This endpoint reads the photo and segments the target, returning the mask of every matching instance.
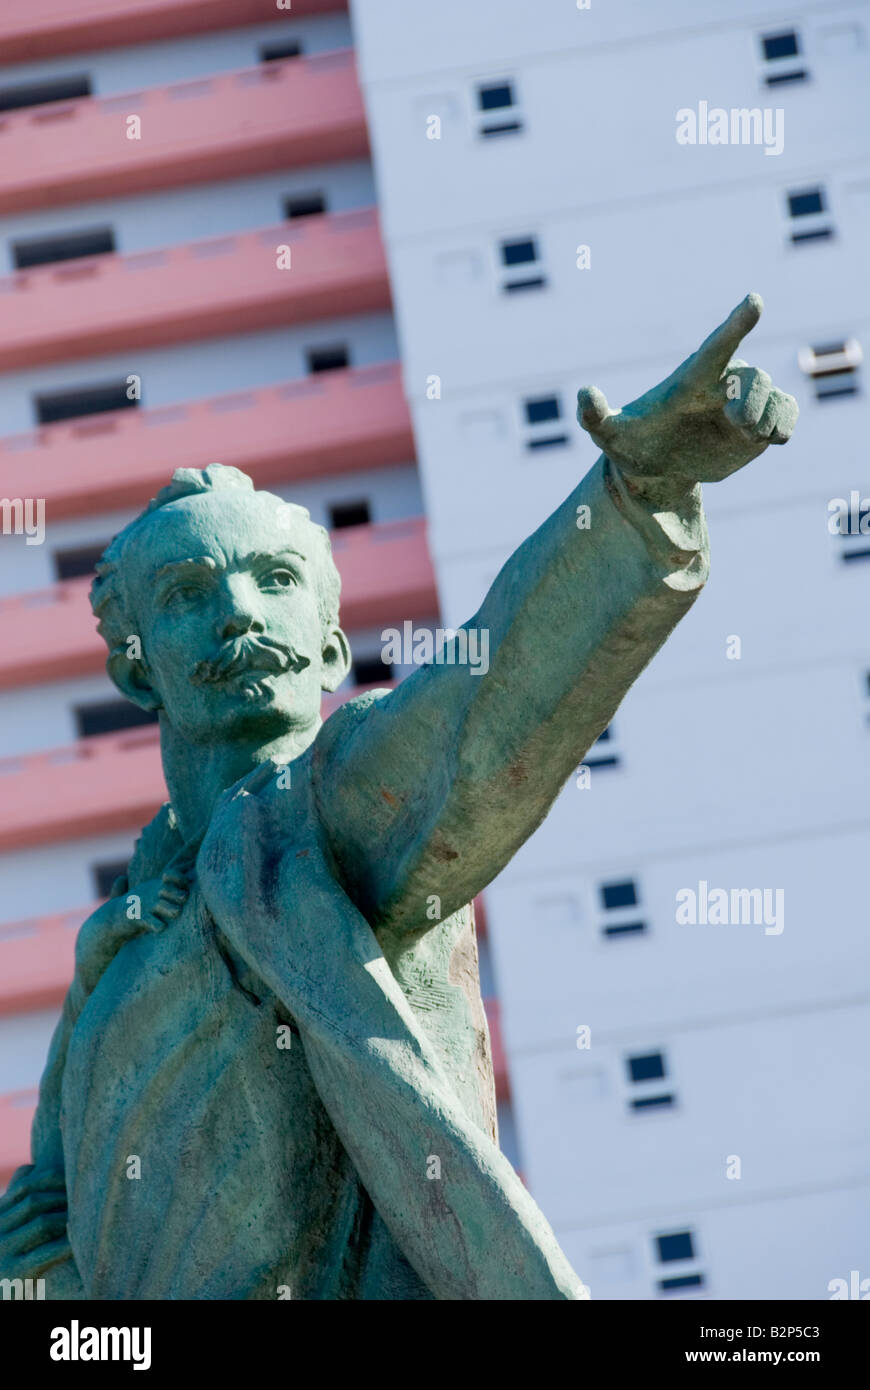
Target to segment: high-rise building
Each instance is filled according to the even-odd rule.
[[[737,0],[725,9],[690,1],[352,0],[350,15],[337,0],[136,0],[80,0],[66,16],[43,0],[0,19],[0,302],[5,303],[0,386],[0,1184],[25,1160],[36,1086],[70,972],[76,928],[126,864],[136,835],[165,797],[156,734],[110,684],[86,596],[95,556],[178,467],[233,463],[331,529],[356,667],[343,693],[408,673],[382,664],[382,629],[467,621],[509,553],[567,495],[597,455],[573,419],[577,386],[594,381],[617,407],[665,377],[748,290],[761,290],[768,307],[744,352],[802,404],[795,439],[705,493],[714,550],[710,585],[626,700],[541,829],[489,889],[481,968],[496,1053],[502,1140],[594,1297],[827,1298],[829,1281],[868,1267],[867,935],[862,931],[870,671],[862,637],[870,542],[862,532],[860,426],[868,420],[860,356],[870,311],[863,251],[870,225],[870,150],[860,112],[870,59],[867,6]],[[851,530],[832,532],[828,503],[858,490]],[[739,916],[719,923],[709,905],[718,888]],[[677,906],[694,902],[699,922],[678,921]]]
[[[486,892],[490,934],[524,1175],[593,1297],[830,1298],[829,1283],[857,1269],[870,1280],[870,1171],[867,1122],[868,939],[864,901],[868,847],[868,603],[870,500],[862,439],[869,422],[860,358],[870,310],[865,250],[870,230],[870,143],[867,121],[870,21],[865,3],[779,5],[772,0],[555,3],[353,0],[352,9],[404,370],[445,622],[467,621],[510,551],[570,492],[597,454],[573,420],[577,387],[597,383],[615,408],[665,378],[749,290],[763,293],[767,311],[741,353],[801,402],[795,437],[705,493],[712,538],[712,575],[706,591],[632,691],[541,829]],[[829,528],[835,498],[854,501],[852,532]],[[715,889],[727,892],[728,921],[711,906]]]

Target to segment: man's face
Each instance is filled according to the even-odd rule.
[[[322,552],[313,527],[266,495],[227,491],[196,495],[162,507],[143,523],[126,553],[127,581],[141,629],[142,653],[148,676],[170,723],[191,742],[208,743],[232,737],[258,738],[264,742],[312,723],[318,715],[322,688],[334,688],[346,673],[346,657],[340,642],[325,634],[318,604],[318,566]]]

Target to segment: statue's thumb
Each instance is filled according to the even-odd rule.
[[[595,386],[582,388],[578,391],[577,406],[577,419],[583,429],[593,435],[602,433],[602,427],[612,413],[603,392]]]

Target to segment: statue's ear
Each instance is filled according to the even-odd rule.
[[[120,648],[112,652],[107,661],[107,670],[113,682],[123,695],[144,710],[156,710],[162,707],[162,702],[158,694],[149,681],[146,670],[141,660],[129,658],[126,649]]]
[[[347,675],[351,667],[351,653],[348,640],[342,629],[336,626],[327,633],[322,652],[322,690],[329,692],[335,691]]]

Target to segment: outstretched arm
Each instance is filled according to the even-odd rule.
[[[794,399],[772,389],[767,375],[732,359],[732,352],[760,315],[760,299],[750,295],[670,378],[620,412],[612,412],[594,387],[579,394],[579,419],[605,453],[571,496],[508,560],[471,622],[489,641],[489,670],[477,676],[469,665],[434,664],[420,668],[389,696],[355,702],[329,719],[318,737],[314,770],[321,817],[348,892],[374,926],[399,930],[427,927],[426,900],[437,894],[444,918],[481,891],[541,822],[571,771],[607,724],[630,686],[692,603],[706,579],[708,554],[699,483],[726,477],[773,442],[786,442],[797,414]]]

